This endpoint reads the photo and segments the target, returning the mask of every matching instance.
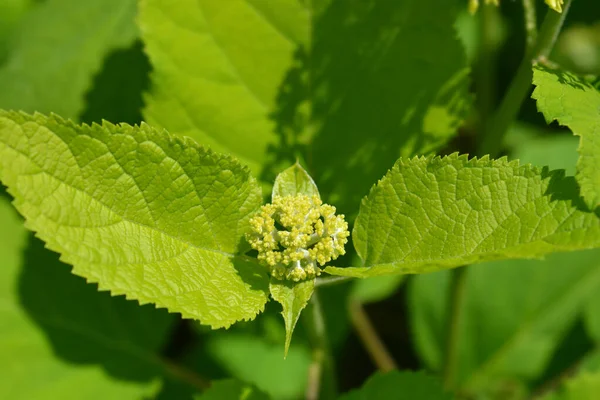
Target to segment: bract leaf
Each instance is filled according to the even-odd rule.
[[[308,303],[314,290],[315,283],[315,279],[298,282],[284,281],[271,278],[270,289],[272,298],[280,303],[283,308],[282,315],[284,319],[286,329],[285,356],[287,356],[288,351],[291,341],[293,331],[301,313]]]
[[[282,197],[287,196],[292,196],[298,194],[304,194],[310,196],[316,195],[320,197],[318,189],[313,179],[298,162],[291,167],[278,174],[275,180],[272,193],[272,197],[278,196]]]

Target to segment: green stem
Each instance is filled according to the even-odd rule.
[[[308,400],[315,400],[321,398],[335,398],[336,392],[336,387],[333,360],[329,346],[326,329],[321,306],[319,300],[317,290],[312,295],[309,307],[307,307],[303,314],[305,325],[306,325],[312,349],[312,361],[309,367],[308,376],[308,380],[305,397]]]
[[[479,22],[478,20],[479,39],[477,55],[477,60],[474,70],[474,77],[476,81],[476,93],[477,107],[479,116],[478,127],[480,134],[485,136],[489,121],[495,105],[496,92],[495,88],[498,44],[498,11],[496,6],[487,4],[483,4],[478,14]]]
[[[352,277],[344,276],[330,276],[332,277],[321,278],[317,278],[315,283],[315,287],[317,287],[328,286],[346,282],[356,278]]]
[[[533,75],[532,68],[533,64],[547,58],[551,51],[562,27],[571,4],[573,0],[566,0],[561,14],[550,9],[547,13],[536,41],[531,51],[526,54],[499,107],[492,117],[478,149],[479,156],[489,154],[493,157],[497,156],[500,150],[505,133],[516,118],[523,102],[530,90]]]
[[[194,387],[200,391],[203,391],[210,387],[210,381],[204,378],[195,372],[166,358],[160,358],[156,360],[158,364],[162,366],[162,367],[166,373],[174,378],[179,381],[184,382]]]
[[[378,369],[384,372],[388,372],[392,370],[399,369],[378,335],[367,315],[362,304],[358,301],[354,300],[350,300],[348,307],[351,321],[367,352]]]
[[[448,389],[453,389],[456,383],[456,377],[457,373],[459,356],[460,330],[463,320],[463,304],[466,297],[466,282],[468,267],[460,267],[452,270],[448,305],[449,311],[446,353],[443,376],[444,386]]]
[[[530,53],[533,49],[537,38],[537,24],[536,11],[535,0],[523,0],[524,16],[525,23],[526,43],[526,54]]]

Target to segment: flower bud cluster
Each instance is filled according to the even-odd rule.
[[[318,196],[296,195],[295,196],[275,197],[272,204],[265,204],[250,220],[251,232],[245,235],[252,248],[258,251],[258,259],[270,268],[271,276],[281,280],[291,280],[296,282],[318,276],[321,272],[320,267],[344,254],[348,236],[348,224],[344,219],[344,215],[335,215],[336,208],[327,204],[323,204]]]

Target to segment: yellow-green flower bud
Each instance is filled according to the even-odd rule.
[[[564,4],[564,0],[545,0],[545,2],[549,7],[558,12],[562,14],[562,5]],[[471,14],[475,14],[479,7],[479,0],[469,0],[468,9]],[[484,4],[492,4],[498,7],[499,3],[499,0],[484,0]]]
[[[275,197],[272,204],[265,204],[249,221],[251,230],[246,237],[252,248],[258,251],[258,258],[261,262],[269,267],[271,275],[277,279],[297,281],[313,278],[321,273],[320,267],[344,254],[348,236],[348,224],[344,219],[344,215],[335,215],[335,207],[322,203],[318,196],[297,195],[295,196]]]
[[[562,0],[545,0],[546,4],[551,8],[556,11],[560,13],[562,13],[562,6],[564,3],[564,1]]]

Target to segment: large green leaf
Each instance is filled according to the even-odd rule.
[[[468,269],[465,273],[464,300],[460,305],[461,322],[455,350],[457,357],[453,362],[457,387],[468,393],[505,393],[516,390],[522,390],[524,383],[533,381],[541,376],[561,341],[580,315],[590,296],[597,296],[600,292],[600,249],[577,252],[552,254],[545,261],[531,260],[510,260],[498,261]],[[433,274],[418,275],[411,283],[409,293],[411,316],[411,323],[417,351],[428,367],[434,370],[442,370],[447,343],[445,334],[450,321],[447,303],[450,280],[450,271],[441,271]]]
[[[353,232],[354,243],[364,267],[340,268],[328,267],[325,271],[332,274],[363,277],[397,273],[420,273],[489,260],[508,258],[535,258],[551,252],[600,247],[600,222],[595,214],[583,210],[574,180],[557,171],[540,170],[529,165],[519,166],[518,161],[479,159],[454,154],[449,156],[406,159],[401,158],[390,172],[375,186],[363,201]]]
[[[29,112],[55,112],[65,117],[76,118],[84,107],[84,95],[90,86],[93,76],[100,68],[105,55],[111,50],[131,45],[137,34],[134,18],[136,11],[136,0],[47,0],[22,19],[12,35],[12,39],[8,44],[8,58],[0,68],[0,108],[22,110]]]
[[[585,79],[564,71],[552,70],[542,66],[536,66],[534,69],[533,82],[536,87],[532,96],[537,102],[538,109],[542,112],[548,123],[557,120],[559,124],[569,127],[575,135],[580,136],[579,155],[576,177],[581,187],[581,192],[587,204],[593,209],[600,204],[600,91]]]
[[[388,373],[377,373],[370,377],[364,385],[359,389],[353,390],[339,397],[339,400],[360,400],[381,399],[385,400],[389,399],[400,400],[449,400],[454,397],[449,393],[445,393],[440,382],[435,378],[420,372],[393,371]]]
[[[242,1],[183,0],[175,6],[167,0],[142,0],[141,5],[140,23],[145,44],[153,66],[153,90],[147,101],[146,120],[156,126],[162,126],[173,132],[190,136],[218,151],[231,153],[258,172],[266,156],[268,143],[274,140],[275,122],[268,117],[275,107],[278,91],[287,69],[292,65],[293,53],[298,45],[307,42],[309,27],[309,11],[297,0],[270,2],[262,0]]]
[[[0,178],[15,198],[15,206],[26,218],[28,227],[46,241],[49,247],[62,254],[62,260],[74,266],[73,272],[99,284],[99,288],[145,303],[151,302],[213,327],[226,327],[240,319],[251,319],[262,310],[268,296],[268,280],[264,269],[245,257],[235,256],[251,214],[261,203],[260,189],[247,170],[232,159],[203,149],[190,140],[175,139],[146,125],[131,127],[127,125],[79,126],[58,117],[0,112]]]
[[[373,182],[387,170],[399,156],[429,152],[439,148],[455,131],[465,113],[467,104],[467,63],[454,28],[459,1],[364,1],[232,0],[226,1],[184,0],[175,7],[167,0],[142,0],[140,21],[143,36],[153,67],[153,88],[149,96],[145,116],[150,123],[193,137],[217,150],[233,154],[256,171],[263,169],[263,177],[270,181],[281,167],[301,156],[327,193],[326,198],[345,212],[355,210],[355,205]]]
[[[59,262],[57,255],[43,248],[43,244],[28,233],[5,197],[0,196],[0,358],[3,368],[0,398],[5,399],[137,399],[154,394],[159,386],[158,377],[168,368],[158,353],[169,336],[172,316],[151,306],[139,306],[122,298],[113,298],[107,293],[98,293],[95,287],[70,274],[69,267]]]

